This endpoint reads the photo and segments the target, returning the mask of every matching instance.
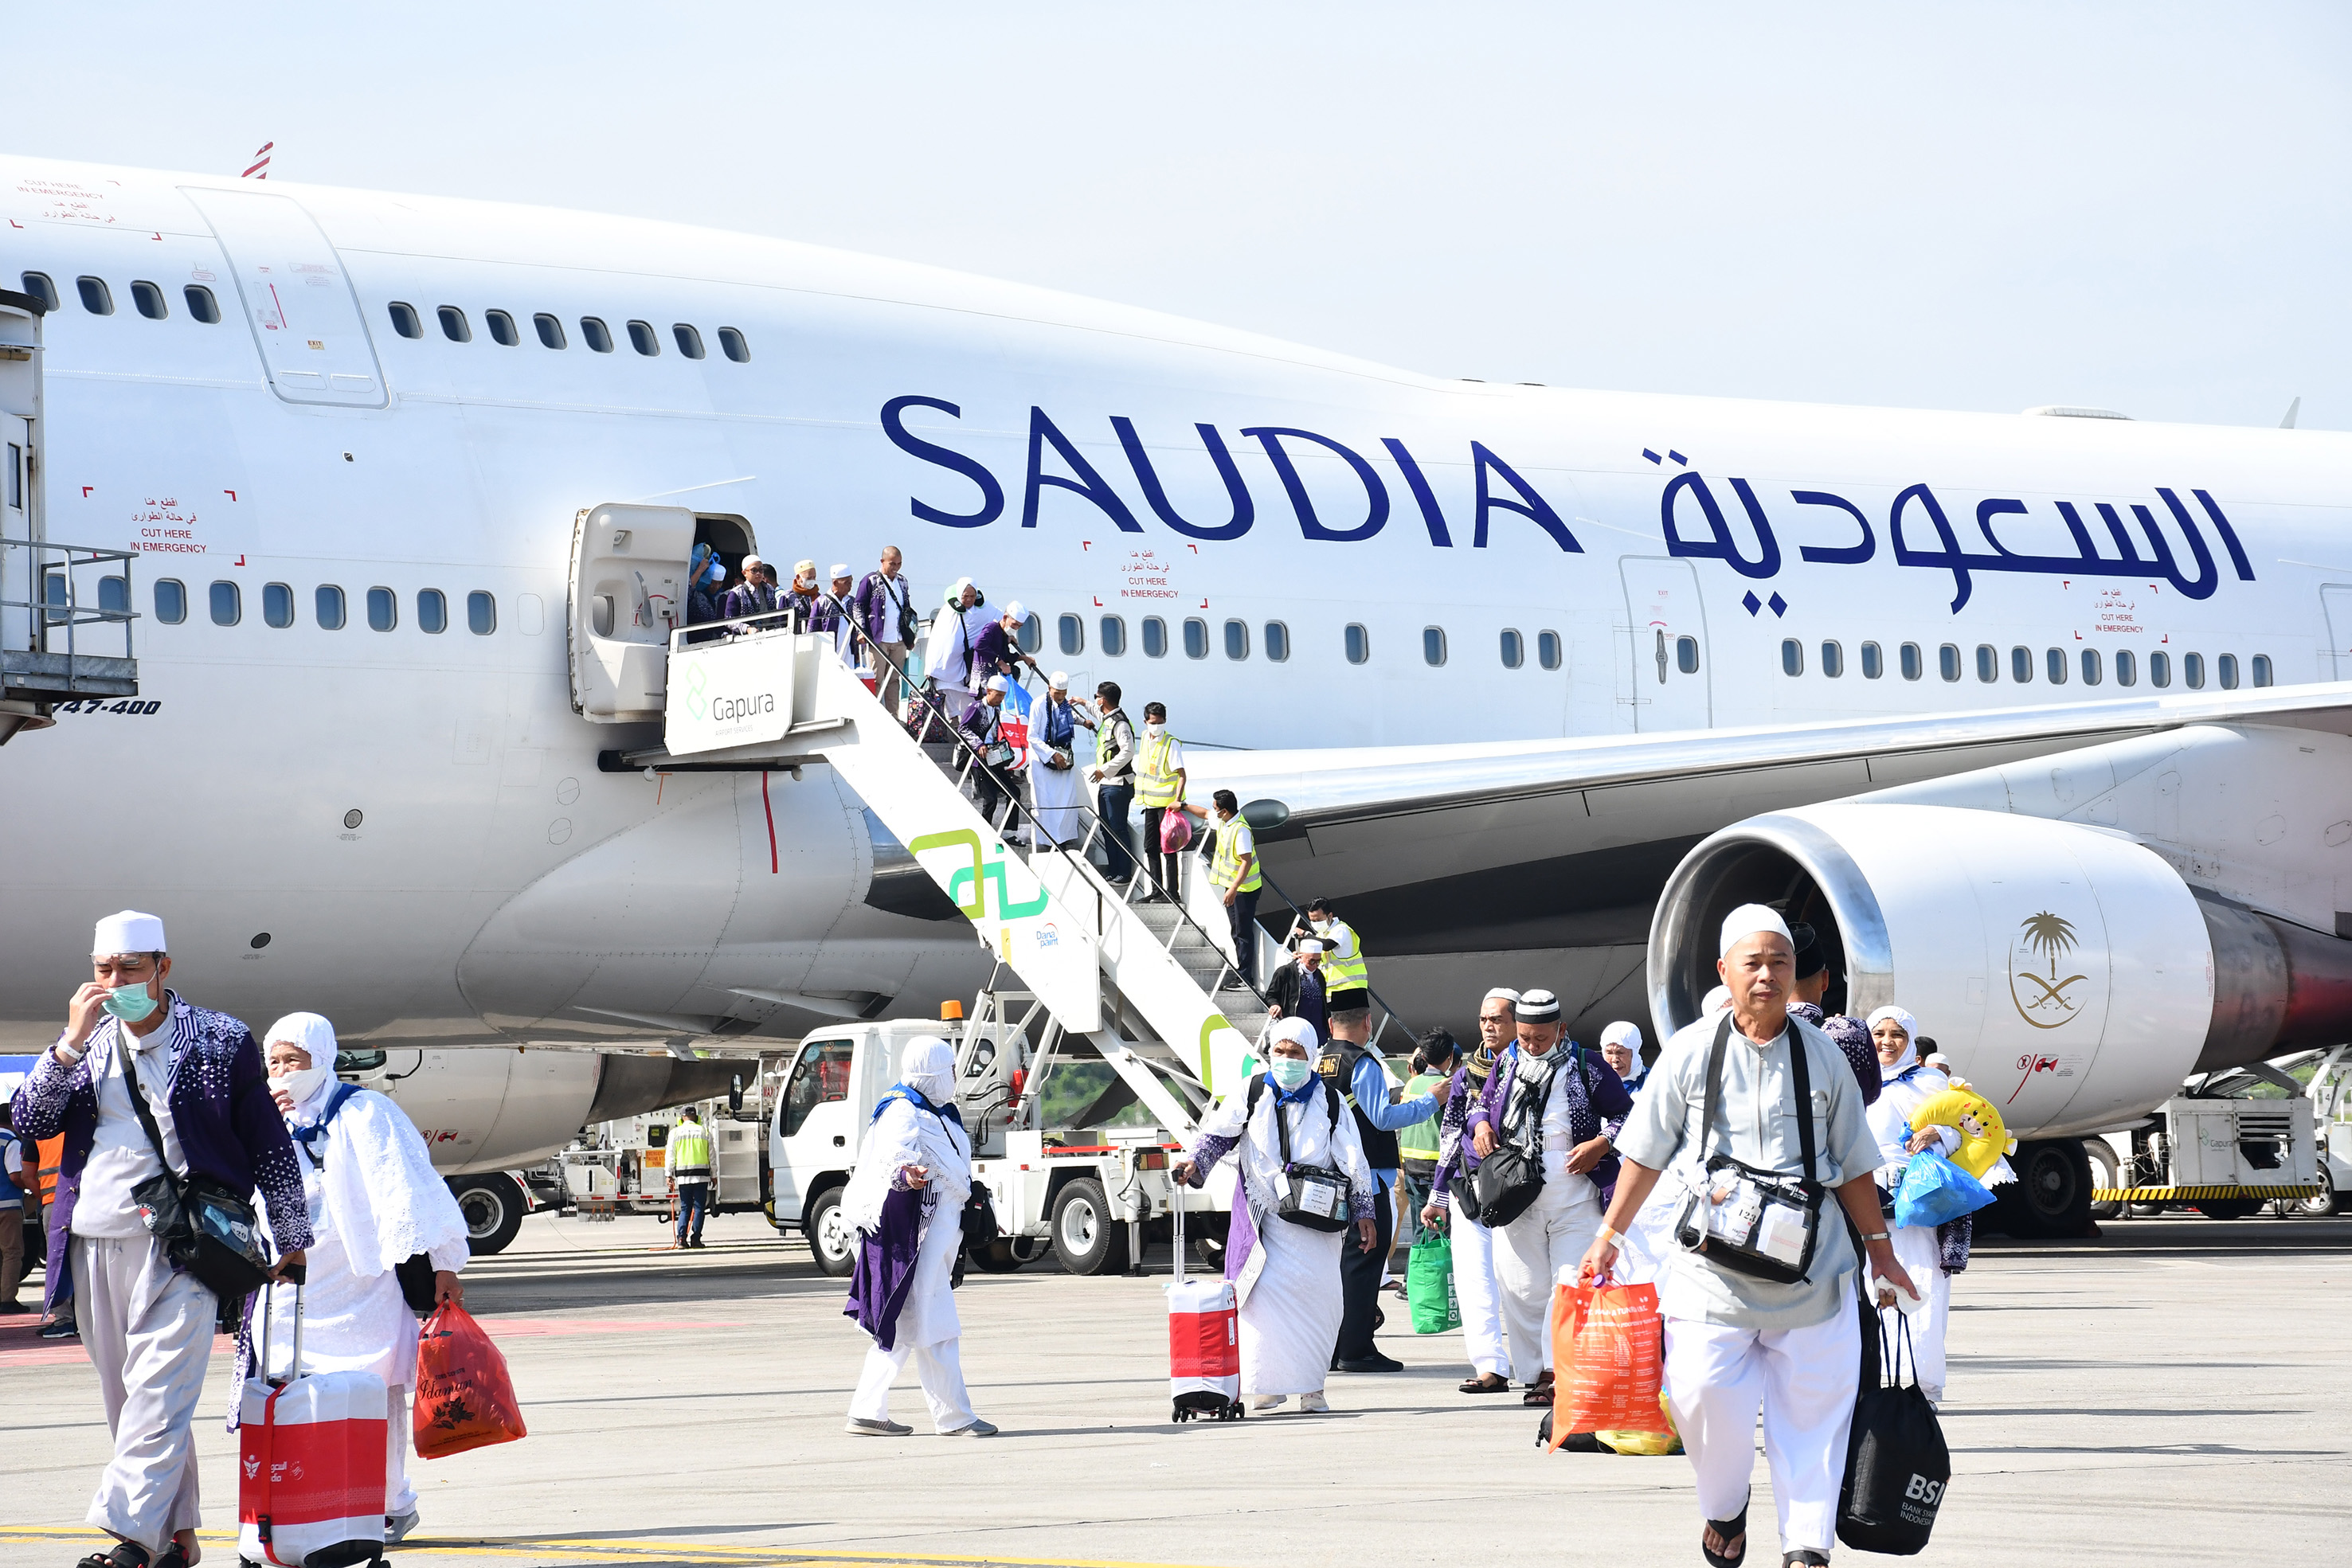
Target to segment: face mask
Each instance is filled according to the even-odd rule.
[[[146,1019],[160,1004],[151,994],[146,981],[110,988],[101,1004],[104,1010],[121,1020],[134,1023]]]
[[[1304,1059],[1278,1057],[1272,1060],[1270,1066],[1271,1076],[1278,1087],[1285,1091],[1294,1090],[1304,1084],[1312,1073],[1312,1065]]]
[[[331,1075],[331,1067],[320,1065],[314,1062],[312,1066],[293,1071],[282,1076],[274,1076],[268,1081],[272,1091],[287,1092],[297,1106],[304,1103],[324,1081]]]
[[[1312,929],[1318,934],[1327,933],[1330,925],[1328,918],[1310,920],[1309,925]]]
[[[1144,727],[1144,732],[1148,738],[1157,739],[1164,733],[1164,726],[1159,723],[1148,722]]]

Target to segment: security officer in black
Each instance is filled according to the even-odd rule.
[[[1334,1371],[1371,1373],[1401,1371],[1403,1364],[1379,1352],[1373,1340],[1380,1284],[1394,1240],[1394,1191],[1400,1177],[1399,1130],[1433,1116],[1450,1093],[1450,1080],[1439,1082],[1431,1093],[1401,1100],[1392,1091],[1381,1057],[1369,1049],[1370,1010],[1360,1008],[1331,1013],[1328,1019],[1329,1043],[1318,1062],[1318,1071],[1333,1082],[1352,1111],[1367,1162],[1380,1192],[1375,1203],[1376,1243],[1368,1252],[1343,1249],[1340,1265],[1345,1309],[1332,1363]]]

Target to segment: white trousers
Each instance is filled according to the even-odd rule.
[[[959,1339],[948,1339],[918,1348],[902,1343],[888,1352],[871,1344],[849,1411],[854,1418],[887,1422],[890,1388],[911,1358],[937,1433],[945,1434],[971,1426],[975,1420],[961,1365]]]
[[[1931,1399],[1942,1400],[1947,1378],[1946,1340],[1950,1305],[1951,1278],[1940,1269],[1940,1247],[1933,1227],[1906,1227],[1893,1230],[1890,1241],[1897,1260],[1920,1291],[1924,1309],[1907,1318],[1911,1355],[1904,1359],[1915,1363],[1916,1381]],[[1905,1315],[1891,1307],[1883,1311],[1887,1344],[1900,1353],[1902,1337],[1896,1321]]]
[[[394,1385],[387,1387],[387,1409],[386,1516],[391,1519],[417,1509],[418,1496],[405,1470],[411,1447],[410,1389]]]
[[[193,1423],[211,1351],[217,1312],[215,1298],[191,1276],[173,1273],[157,1240],[142,1235],[132,1239],[72,1238],[70,1260],[80,1338],[98,1378],[114,1448],[86,1516],[86,1522],[159,1554],[177,1532],[201,1525]]]
[[[1675,1423],[1695,1470],[1700,1514],[1704,1520],[1728,1520],[1742,1511],[1751,1489],[1759,1406],[1783,1553],[1808,1549],[1827,1552],[1835,1545],[1835,1524],[1859,1371],[1860,1331],[1854,1305],[1842,1299],[1839,1310],[1821,1323],[1788,1330],[1759,1331],[1676,1318],[1665,1320],[1665,1382]]]
[[[1457,1210],[1453,1213],[1450,1231],[1457,1301],[1466,1353],[1474,1373],[1508,1376],[1510,1366],[1500,1295],[1496,1280],[1494,1260],[1494,1233],[1486,1227],[1465,1218]]]
[[[1534,1204],[1507,1225],[1494,1232],[1494,1268],[1508,1338],[1513,1376],[1524,1383],[1535,1383],[1552,1363],[1548,1322],[1556,1279],[1562,1267],[1574,1270],[1597,1234],[1601,1219],[1596,1191],[1587,1178],[1548,1179]]]

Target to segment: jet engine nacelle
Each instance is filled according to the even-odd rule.
[[[1654,1017],[1669,1032],[1692,1021],[1717,977],[1718,925],[1731,909],[1748,901],[1781,904],[1844,956],[1848,1011],[1859,1016],[1891,1001],[1907,1008],[1960,1074],[2000,1106],[2014,1134],[2048,1137],[2112,1126],[2166,1099],[2191,1071],[2264,1058],[2301,1034],[2341,1038],[2352,989],[2352,946],[2193,892],[2165,860],[2124,833],[2043,819],[1938,806],[1833,802],[1748,819],[1703,840],[1670,877],[1654,918],[1647,956]]]

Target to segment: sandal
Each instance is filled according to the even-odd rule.
[[[163,1552],[152,1560],[152,1568],[190,1568],[189,1561],[183,1548],[175,1539]]]
[[[1800,1549],[1784,1553],[1782,1568],[1827,1568],[1830,1562],[1829,1554],[1817,1549]]]
[[[1523,1397],[1523,1404],[1528,1407],[1549,1406],[1555,1403],[1554,1382],[1550,1376],[1546,1376],[1528,1387]]]
[[[75,1568],[150,1568],[149,1555],[144,1548],[132,1542],[121,1541],[107,1554],[92,1553],[80,1560]]]
[[[1727,1520],[1711,1520],[1705,1521],[1706,1529],[1715,1532],[1728,1548],[1736,1540],[1738,1544],[1738,1551],[1720,1553],[1708,1550],[1702,1536],[1702,1555],[1711,1568],[1738,1568],[1745,1559],[1748,1509],[1748,1502],[1744,1501],[1738,1515]]]
[[[1458,1391],[1465,1394],[1480,1395],[1507,1393],[1511,1387],[1508,1378],[1491,1373],[1481,1373],[1463,1381],[1458,1386]]]

